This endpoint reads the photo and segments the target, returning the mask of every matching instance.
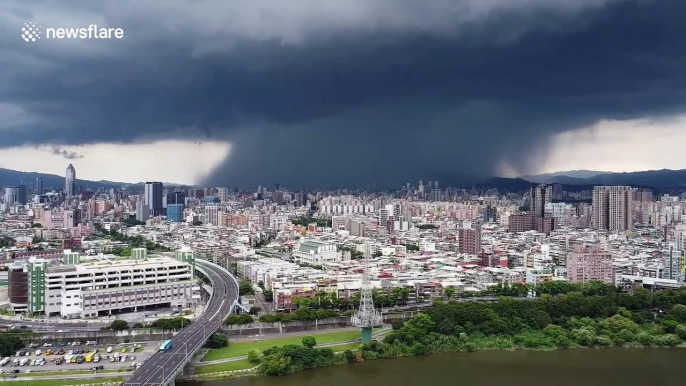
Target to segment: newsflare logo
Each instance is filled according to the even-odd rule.
[[[24,23],[24,27],[22,27],[22,32],[21,36],[24,41],[29,42],[34,42],[41,38],[41,26],[34,22],[27,22],[29,23]]]
[[[95,24],[92,24],[87,27],[75,28],[56,28],[46,27],[45,39],[113,39],[122,39],[124,35],[123,28],[109,28],[99,27]],[[27,42],[35,42],[42,38],[42,26],[35,22],[26,22],[21,30],[21,38]]]

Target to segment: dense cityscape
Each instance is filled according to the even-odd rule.
[[[0,1],[0,304],[0,382],[28,386],[394,386],[437,384],[532,386],[607,386],[678,385],[686,352],[686,159],[682,156],[686,139],[686,29],[684,0],[344,0],[101,0],[97,1],[7,0]]]
[[[9,295],[5,304],[10,311],[70,318],[98,316],[132,308],[127,298],[109,301],[110,297],[122,296],[123,286],[166,282],[172,291],[163,300],[187,309],[200,295],[192,281],[195,257],[223,265],[270,294],[274,311],[293,311],[300,299],[314,299],[322,292],[332,293],[338,301],[357,305],[366,263],[377,307],[425,303],[446,297],[473,296],[490,293],[494,287],[517,283],[534,286],[553,281],[584,283],[598,281],[624,288],[679,288],[684,284],[686,247],[686,197],[663,195],[655,198],[650,189],[625,186],[598,186],[571,196],[558,184],[537,184],[521,194],[500,194],[495,189],[477,194],[464,189],[439,188],[439,181],[409,183],[396,192],[287,191],[277,184],[270,188],[258,187],[255,192],[241,192],[230,188],[166,187],[160,182],[148,182],[138,190],[134,187],[94,191],[83,190],[75,185],[76,171],[71,163],[66,169],[64,187],[46,188],[38,178],[33,186],[4,187],[2,206],[3,267],[9,271]],[[125,268],[155,266],[155,273],[148,279],[146,270],[131,283],[118,276]],[[74,292],[74,303],[52,298],[71,297],[68,276],[77,271],[84,281]],[[147,293],[143,295],[142,306],[154,305],[159,294]],[[107,288],[107,302],[97,301],[88,291],[101,292]],[[94,286],[98,272],[104,273],[106,282]],[[123,256],[133,260],[116,260]]]

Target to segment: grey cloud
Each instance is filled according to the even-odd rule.
[[[376,183],[391,185],[420,178],[464,182],[491,175],[503,161],[516,170],[531,171],[545,154],[549,136],[605,118],[618,119],[667,115],[682,112],[686,78],[683,71],[686,3],[674,0],[654,1],[608,0],[542,1],[471,0],[416,2],[415,1],[362,1],[290,2],[165,1],[161,2],[71,2],[76,21],[67,20],[65,8],[58,12],[56,3],[0,5],[0,45],[13,56],[0,76],[0,101],[30,117],[3,146],[31,143],[80,144],[98,142],[124,142],[173,137],[199,140],[209,137],[233,142],[234,153],[209,178],[207,183],[241,186],[278,181],[299,186]],[[36,15],[46,17],[54,11],[61,23],[89,24],[92,17],[105,25],[124,26],[127,38],[119,42],[42,42],[40,47],[11,38],[10,22]]]
[[[51,150],[53,154],[59,155],[66,159],[75,159],[84,158],[84,156],[83,155],[73,151],[69,151],[56,146],[53,146]]]

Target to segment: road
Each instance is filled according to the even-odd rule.
[[[207,273],[213,285],[213,295],[203,315],[172,338],[173,345],[171,349],[166,352],[158,352],[148,359],[123,385],[166,385],[176,370],[183,366],[196,349],[204,344],[207,337],[218,329],[232,310],[232,304],[238,297],[238,286],[234,278],[224,271],[209,263],[198,259],[196,265],[203,268]]]

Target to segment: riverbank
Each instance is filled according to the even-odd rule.
[[[406,357],[389,360],[364,361],[350,366],[331,366],[301,372],[282,377],[236,377],[232,379],[185,382],[179,379],[176,386],[340,386],[366,384],[382,386],[441,384],[533,386],[567,386],[590,385],[617,386],[668,385],[681,378],[681,365],[686,359],[686,350],[661,348],[633,349],[607,348],[600,350],[561,350],[547,351],[529,350],[523,351],[487,350],[470,353],[449,353],[418,357]]]
[[[633,294],[617,293],[616,289],[594,285],[587,288],[602,295],[586,295],[577,292],[555,297],[546,297],[530,301],[522,301],[506,298],[494,303],[437,303],[424,314],[417,315],[406,323],[396,323],[393,331],[385,336],[383,340],[349,349],[337,354],[330,348],[311,348],[293,345],[271,348],[253,356],[251,363],[260,365],[251,369],[250,374],[277,376],[314,368],[385,358],[393,358],[453,352],[473,352],[479,350],[540,350],[637,346],[675,347],[685,345],[686,335],[686,291],[666,291],[652,294],[646,291],[637,291]],[[661,304],[663,312],[651,312],[651,304]]]

